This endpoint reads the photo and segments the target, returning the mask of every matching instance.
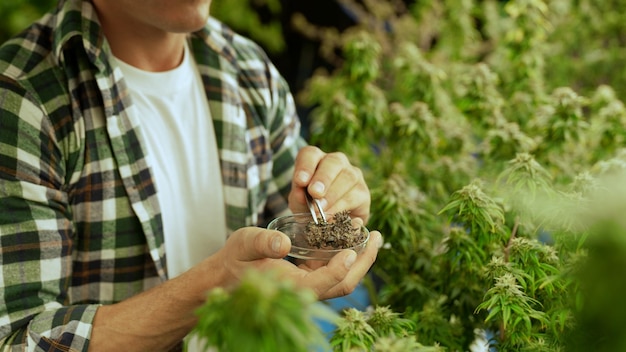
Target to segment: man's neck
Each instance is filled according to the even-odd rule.
[[[106,35],[114,55],[119,59],[135,67],[146,71],[159,72],[170,70],[179,66],[183,59],[184,53],[184,48],[185,34],[177,33],[176,34],[170,33],[164,38],[150,38],[138,37],[137,40],[131,41],[127,39],[122,41],[109,39],[111,35],[107,33]]]
[[[130,21],[120,21],[116,19],[113,21],[115,14],[105,13],[99,12],[99,18],[107,40],[115,56],[126,63],[135,67],[146,71],[159,72],[170,70],[178,66],[182,61],[184,53],[184,43],[187,33],[176,33],[163,31],[153,27],[137,25],[137,23]]]

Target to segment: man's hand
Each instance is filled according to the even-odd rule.
[[[345,250],[339,253],[328,262],[323,264],[319,262],[297,266],[283,259],[289,252],[291,245],[289,238],[281,232],[254,227],[246,227],[236,231],[231,235],[222,249],[181,275],[165,282],[161,285],[118,303],[100,307],[95,316],[89,349],[98,350],[115,351],[131,345],[137,350],[154,351],[167,350],[186,335],[196,323],[195,310],[205,302],[207,290],[217,287],[226,287],[238,284],[246,269],[275,270],[284,279],[293,281],[297,287],[312,289],[320,299],[334,298],[351,293],[366,274],[376,259],[378,250],[382,244],[380,232],[372,231],[367,247],[358,255],[353,250]]]
[[[349,209],[351,217],[361,219],[366,223],[368,219],[371,200],[369,190],[360,169],[350,164],[348,158],[342,153],[325,153],[318,148],[311,146],[307,146],[300,150],[296,158],[295,169],[289,201],[290,209],[295,213],[308,212],[304,192],[308,191],[313,198],[320,199],[325,212],[334,213]]]
[[[289,238],[281,232],[253,227],[247,227],[235,231],[229,238],[224,248],[207,260],[220,263],[222,269],[220,275],[223,279],[222,285],[229,285],[236,284],[248,268],[252,267],[262,270],[275,270],[283,277],[294,282],[296,286],[310,288],[318,295],[319,299],[327,299],[341,296],[351,293],[366,274],[376,259],[377,253],[382,243],[382,239],[379,231],[372,231],[367,247],[358,255],[353,250],[345,250],[339,253],[323,266],[318,261],[312,265],[302,264],[297,266],[283,259],[289,252],[291,245]]]
[[[233,232],[222,249],[184,273],[154,288],[118,303],[100,307],[95,316],[89,349],[100,350],[116,350],[132,344],[139,350],[159,351],[168,349],[185,336],[196,323],[195,310],[205,302],[207,290],[217,287],[226,287],[238,284],[247,269],[276,270],[282,278],[293,281],[297,287],[312,289],[321,300],[347,295],[352,292],[367,273],[375,261],[383,240],[379,231],[371,231],[367,247],[358,255],[352,250],[343,250],[326,263],[318,262],[308,262],[297,266],[283,258],[289,253],[291,243],[288,237],[281,232],[257,227],[246,227]],[[316,147],[305,147],[299,153],[296,159],[294,180],[289,198],[290,209],[294,212],[308,212],[304,191],[308,191],[315,199],[320,199],[326,212],[331,213],[348,210],[352,218],[360,218],[365,223],[369,216],[370,194],[361,171],[350,163],[343,153],[326,154]]]

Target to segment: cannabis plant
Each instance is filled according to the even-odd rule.
[[[478,335],[489,336],[489,344],[501,350],[558,351],[589,340],[600,346],[601,337],[612,334],[610,319],[600,332],[580,334],[581,327],[602,314],[595,307],[601,293],[589,287],[589,268],[595,266],[589,251],[611,233],[623,233],[624,228],[601,226],[596,200],[620,182],[606,182],[606,177],[624,173],[624,153],[620,150],[626,131],[624,104],[610,85],[580,86],[589,80],[563,80],[577,77],[552,66],[570,58],[553,56],[555,52],[564,54],[575,48],[562,40],[573,23],[579,24],[605,6],[594,0],[576,2],[535,0],[485,1],[416,1],[408,5],[392,1],[341,1],[359,15],[360,21],[341,35],[324,38],[324,30],[299,21],[302,31],[323,41],[337,67],[333,72],[318,72],[298,98],[312,107],[311,142],[327,149],[339,149],[352,157],[354,163],[363,167],[372,190],[372,215],[368,226],[381,231],[387,240],[374,269],[373,281],[378,284],[372,302],[399,312],[415,323],[416,342],[428,346],[441,346],[452,351],[467,351]],[[589,42],[600,41],[590,33],[611,33],[596,21],[579,30]],[[335,338],[348,345],[356,338],[339,330]],[[372,334],[357,345],[369,349]],[[564,74],[556,80],[555,71]]]
[[[209,292],[205,304],[197,310],[198,322],[193,332],[201,341],[206,349],[213,347],[223,352],[233,351],[286,352],[300,351],[305,352],[315,349],[328,350],[328,343],[318,324],[322,322],[334,323],[338,316],[330,308],[318,302],[314,293],[309,290],[298,289],[289,281],[281,280],[272,272],[249,271],[242,279],[240,285],[231,290],[216,288]]]
[[[418,343],[413,333],[415,328],[412,321],[401,317],[399,313],[394,312],[388,307],[378,306],[366,312],[360,311],[353,308],[347,308],[338,322],[330,341],[334,351],[346,352],[351,351],[367,351],[390,352],[413,351],[440,351],[436,346],[432,349]]]
[[[256,294],[252,300],[236,298],[241,293],[216,290],[200,313],[199,329],[209,345],[228,351],[248,347],[240,344],[250,331],[263,331],[255,345],[279,350],[288,340],[292,351],[316,347],[337,351],[468,351],[480,340],[500,351],[618,351],[626,348],[622,332],[626,311],[619,296],[626,284],[620,273],[625,258],[626,164],[626,114],[621,91],[622,69],[624,30],[623,12],[606,10],[626,7],[626,1],[508,0],[419,0],[411,2],[338,0],[357,17],[357,24],[343,32],[311,25],[302,14],[292,21],[303,33],[321,42],[321,52],[336,69],[316,73],[298,96],[299,102],[311,107],[310,142],[328,150],[341,150],[363,169],[372,192],[372,215],[367,227],[381,231],[387,239],[369,279],[372,307],[365,311],[346,309],[333,322],[336,328],[323,344],[316,326],[305,319],[311,311],[296,311],[288,302],[303,304],[287,288],[280,294],[288,297],[284,313],[274,293],[242,283],[243,292]],[[231,317],[257,314],[269,324],[251,329],[250,321],[239,321]],[[271,318],[256,310],[276,305]],[[285,326],[297,326],[295,335]],[[264,330],[276,325],[278,333]]]

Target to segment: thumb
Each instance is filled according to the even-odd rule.
[[[261,228],[247,228],[247,231],[243,231],[239,239],[240,242],[237,245],[238,249],[236,253],[236,259],[240,261],[251,261],[268,258],[272,258],[279,259],[284,257],[288,254],[291,247],[291,242],[288,236],[281,232],[274,230],[269,230]]]

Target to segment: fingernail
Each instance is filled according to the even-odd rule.
[[[357,255],[356,252],[352,251],[351,252],[346,258],[344,264],[347,269],[350,269],[356,260]]]
[[[321,182],[317,182],[312,185],[312,191],[319,194],[323,193],[325,188],[324,184]]]
[[[304,183],[308,182],[310,177],[309,173],[308,173],[304,171],[300,171],[297,176],[297,178],[300,182]]]
[[[376,244],[376,245],[378,249],[382,248],[383,244],[384,246],[384,241],[382,237],[383,236],[378,236],[378,238]]]
[[[272,245],[272,250],[276,252],[279,252],[281,247],[282,241],[282,240],[281,236],[275,236],[275,237],[272,241],[271,247]]]

